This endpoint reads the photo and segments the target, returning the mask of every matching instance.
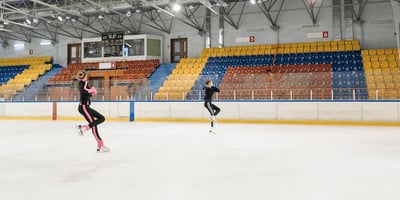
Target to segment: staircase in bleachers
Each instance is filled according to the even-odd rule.
[[[167,64],[161,64],[157,69],[151,76],[150,79],[150,83],[152,94],[155,94],[159,89],[170,73],[175,69],[176,65],[176,63],[169,63]]]
[[[15,100],[20,101],[29,101],[46,100],[47,96],[44,90],[47,85],[49,79],[61,71],[62,67],[61,65],[57,64],[53,64],[51,69],[49,71],[39,78],[26,88],[24,92],[19,94],[15,97]]]
[[[182,58],[175,68],[165,81],[158,91],[154,96],[154,100],[185,100],[186,96],[194,84],[195,81],[203,69],[206,62],[208,58]]]

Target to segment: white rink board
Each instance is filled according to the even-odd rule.
[[[312,120],[335,121],[354,121],[377,122],[396,122],[400,120],[400,109],[399,102],[239,102],[215,101],[214,104],[221,108],[221,112],[218,116],[219,119],[235,120]],[[204,102],[134,102],[134,113],[135,119],[205,119],[209,117],[209,113],[204,107]],[[15,117],[52,117],[53,102],[26,102],[20,103],[0,102],[0,117],[6,117],[10,116]],[[131,109],[129,101],[123,102],[93,102],[91,106],[102,114],[107,118],[129,118]],[[82,117],[77,111],[79,102],[57,102],[57,117]]]

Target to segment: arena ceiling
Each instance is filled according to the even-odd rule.
[[[48,40],[54,43],[58,42],[59,36],[81,39],[86,36],[100,36],[103,32],[122,31],[128,34],[141,34],[144,26],[169,34],[171,32],[172,24],[178,21],[193,28],[201,34],[205,32],[205,14],[200,12],[200,7],[206,7],[211,15],[222,16],[224,21],[236,29],[238,29],[245,7],[252,3],[257,5],[260,13],[264,14],[265,18],[270,24],[271,29],[275,30],[279,29],[278,19],[281,11],[284,7],[285,0],[5,0],[0,2],[0,42],[4,48],[8,46],[10,40],[26,42],[31,42],[33,38]],[[324,5],[325,0],[286,0],[290,1],[300,1],[304,7],[304,14],[309,15],[312,23],[317,23],[319,12]],[[353,6],[355,18],[360,18],[368,0],[344,0],[348,4]],[[182,5],[180,11],[173,11],[174,4]]]

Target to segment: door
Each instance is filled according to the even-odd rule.
[[[173,63],[177,63],[182,58],[186,58],[187,56],[187,38],[180,38],[178,39],[171,39],[171,62]]]
[[[67,62],[68,64],[81,63],[81,44],[79,43],[77,44],[68,44],[68,55]]]

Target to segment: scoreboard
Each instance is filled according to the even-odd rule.
[[[109,33],[103,33],[102,36],[102,43],[103,47],[112,46],[121,46],[123,45],[123,41],[124,33],[122,32],[111,32]]]

